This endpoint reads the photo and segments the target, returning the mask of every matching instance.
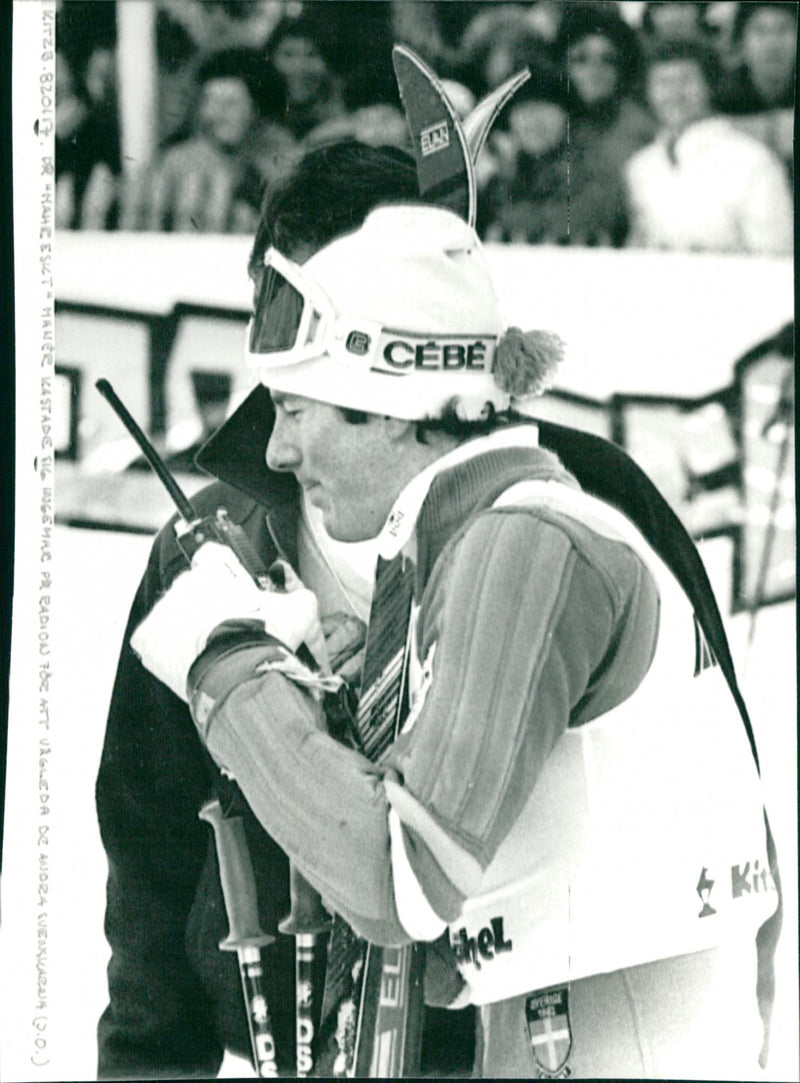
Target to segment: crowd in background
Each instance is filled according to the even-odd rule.
[[[793,124],[797,9],[789,2],[531,2],[415,0],[156,0],[155,36],[158,70],[157,149],[150,162],[123,162],[117,104],[116,12],[114,0],[63,0],[57,10],[57,222],[61,228],[249,232],[254,229],[264,188],[310,146],[348,138],[409,148],[409,138],[391,67],[391,46],[399,40],[410,45],[436,70],[457,110],[465,116],[484,94],[527,65],[532,77],[501,116],[477,165],[480,234],[489,241],[782,254],[793,250]]]

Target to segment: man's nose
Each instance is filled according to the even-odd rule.
[[[266,455],[267,466],[274,471],[283,472],[295,470],[301,463],[301,455],[295,443],[287,438],[285,428],[280,418],[276,419],[268,444]]]

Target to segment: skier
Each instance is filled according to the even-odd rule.
[[[288,906],[285,853],[346,928],[375,945],[426,944],[425,998],[430,1007],[478,1006],[476,1070],[486,1077],[610,1076],[739,1078],[757,1067],[771,1007],[770,960],[780,916],[777,876],[746,719],[715,603],[695,550],[659,495],[623,453],[598,439],[530,419],[531,401],[551,381],[561,346],[558,336],[506,327],[475,229],[453,210],[421,202],[408,160],[351,144],[310,154],[268,199],[250,262],[256,296],[246,358],[262,383],[209,443],[200,461],[221,479],[198,498],[201,513],[223,503],[267,562],[283,558],[284,591],[262,591],[225,546],[208,542],[185,571],[170,526],[159,536],[126,633],[98,785],[101,830],[109,855],[110,1004],[101,1023],[101,1074],[124,1074],[145,1049],[150,1075],[217,1071],[223,1045],[244,1046],[234,1004],[235,972],[223,971],[214,944],[225,932],[216,873],[194,818],[209,786],[206,753],[246,798],[248,833],[268,930]],[[268,991],[279,1050],[291,1046],[289,958],[272,947],[275,958]],[[438,1042],[443,1016],[428,1013],[428,1043],[450,1060],[421,1070],[462,1072],[469,1039]],[[353,1066],[345,1000],[333,1003],[333,1071]],[[349,726],[326,709],[348,686],[360,696]]]

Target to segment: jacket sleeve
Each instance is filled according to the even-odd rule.
[[[144,669],[128,644],[130,634],[152,605],[162,585],[160,546],[157,542],[131,611],[114,685],[96,788],[98,819],[108,862],[106,933],[112,952],[108,970],[109,1003],[98,1025],[99,1078],[173,1078],[196,1075],[209,1078],[217,1073],[224,1052],[215,1037],[210,1007],[191,972],[184,948],[188,916],[207,849],[207,830],[196,813],[208,793],[210,774],[187,707]]]
[[[631,694],[649,666],[655,642],[658,604],[655,585],[639,558],[627,547],[548,514],[505,510],[481,514],[440,556],[421,603],[420,640],[422,658],[435,645],[429,691],[412,728],[403,733],[378,765],[322,733],[320,709],[306,693],[263,665],[268,650],[253,643],[194,670],[193,710],[212,757],[234,774],[258,818],[326,899],[362,936],[388,945],[411,939],[398,917],[388,824],[390,807],[400,816],[410,864],[427,899],[441,919],[452,920],[512,824],[560,733]]]
[[[602,537],[571,518],[539,508],[525,511],[511,508],[486,512],[452,543],[450,558],[439,562],[428,585],[420,630],[420,655],[430,672],[430,686],[413,728],[398,739],[388,759],[403,784],[387,777],[386,794],[405,829],[405,854],[434,911],[449,922],[456,918],[523,808],[550,753],[567,727],[583,725],[626,699],[638,686],[651,664],[657,636],[659,605],[656,583],[640,558],[624,543]]]

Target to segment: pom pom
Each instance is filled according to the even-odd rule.
[[[552,332],[538,330],[523,332],[517,327],[509,327],[501,337],[497,347],[493,374],[495,381],[500,388],[517,399],[540,394],[552,383],[558,363],[563,359],[565,343],[558,335]]]

